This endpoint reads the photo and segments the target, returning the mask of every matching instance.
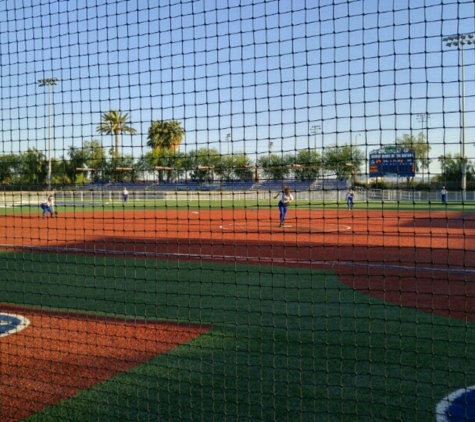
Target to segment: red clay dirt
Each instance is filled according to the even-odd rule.
[[[444,212],[421,213],[394,211],[353,211],[289,210],[285,228],[278,227],[278,210],[247,209],[243,210],[187,210],[141,211],[132,209],[121,212],[98,212],[62,214],[59,218],[42,220],[39,215],[5,216],[5,228],[0,235],[0,248],[65,253],[139,257],[159,259],[204,260],[333,269],[344,283],[367,294],[398,304],[453,317],[475,320],[475,292],[471,282],[475,281],[475,215]]]

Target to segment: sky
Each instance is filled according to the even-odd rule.
[[[222,154],[244,152],[252,159],[269,152],[284,154],[303,148],[316,148],[320,151],[330,146],[354,143],[366,153],[394,142],[405,134],[417,136],[423,128],[431,147],[431,171],[438,172],[437,158],[442,155],[460,153],[462,144],[461,93],[465,86],[465,141],[467,158],[475,160],[475,46],[466,44],[463,52],[442,42],[443,36],[475,32],[475,3],[471,0],[291,0],[87,0],[5,0],[0,3],[0,80],[1,128],[0,153],[21,152],[32,146],[44,151],[48,146],[51,109],[54,156],[65,155],[70,145],[80,147],[86,140],[99,139],[106,148],[112,147],[114,138],[95,132],[102,113],[115,109],[129,114],[137,135],[121,137],[122,152],[139,157],[147,152],[147,132],[153,120],[179,120],[187,133],[180,150],[189,151],[201,147],[217,148]],[[38,79],[57,77],[60,82],[51,89],[38,86]],[[418,116],[429,114],[423,123]],[[312,126],[318,126],[317,134],[312,133]]]

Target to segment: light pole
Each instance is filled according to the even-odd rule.
[[[48,172],[47,176],[48,182],[48,190],[51,191],[52,183],[52,160],[51,156],[52,152],[51,150],[52,136],[52,86],[57,85],[59,79],[54,77],[52,78],[39,79],[38,83],[40,87],[48,87]]]
[[[229,132],[226,136],[226,140],[227,144],[228,156],[230,152],[230,144],[229,142],[231,138],[231,134]]]
[[[352,143],[350,146],[351,148],[352,163],[353,169],[353,187],[354,187],[357,181],[358,165],[357,167],[355,157],[358,145],[358,144],[357,140],[360,135],[361,137],[361,133],[355,135],[354,140],[354,148]],[[353,138],[350,138],[350,142],[351,140]]]
[[[272,148],[274,144],[272,141],[269,141],[268,145],[269,149],[268,157],[269,165],[270,167],[270,165],[271,158]]]
[[[310,127],[310,133],[314,135],[314,146],[315,152],[317,149],[317,134],[319,134],[321,130],[321,126],[319,125],[315,125]]]
[[[465,143],[466,139],[465,134],[465,80],[464,57],[464,44],[472,45],[475,44],[473,33],[468,33],[464,34],[458,34],[442,38],[444,43],[445,41],[447,47],[453,47],[460,50],[461,70],[461,126],[462,132],[461,136],[462,140],[461,153],[461,173],[462,179],[461,183],[462,195],[462,201],[466,201],[466,162]]]
[[[421,132],[423,135],[424,131],[424,126],[425,124],[426,132],[426,151],[424,155],[424,161],[422,164],[422,181],[424,184],[424,173],[425,175],[424,168],[426,164],[427,166],[428,159],[427,161],[428,147],[429,143],[428,142],[428,119],[430,118],[430,114],[426,112],[427,113],[418,114],[417,117],[418,120],[421,124]]]

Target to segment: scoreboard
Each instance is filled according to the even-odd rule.
[[[378,150],[372,151],[369,156],[369,173],[370,177],[415,177],[415,152],[409,148],[387,147]]]

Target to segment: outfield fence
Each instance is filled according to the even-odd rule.
[[[147,202],[152,203],[158,201],[174,203],[179,202],[183,203],[205,201],[220,202],[218,201],[245,203],[261,202],[276,203],[275,198],[276,193],[268,191],[160,191],[134,190],[129,192],[128,203]],[[377,201],[432,203],[441,201],[441,193],[437,192],[368,189],[355,192],[355,202]],[[115,204],[124,202],[122,191],[90,191],[62,190],[54,193],[56,202],[63,204],[79,205],[88,203]],[[39,205],[48,195],[43,192],[30,191],[10,192],[0,192],[0,206],[7,207],[30,205]],[[333,202],[346,200],[346,191],[338,190],[313,190],[311,191],[300,191],[292,193],[296,201],[304,201]],[[446,201],[469,204],[475,202],[475,192],[469,191],[465,193],[465,200],[463,200],[463,192],[448,192]]]

